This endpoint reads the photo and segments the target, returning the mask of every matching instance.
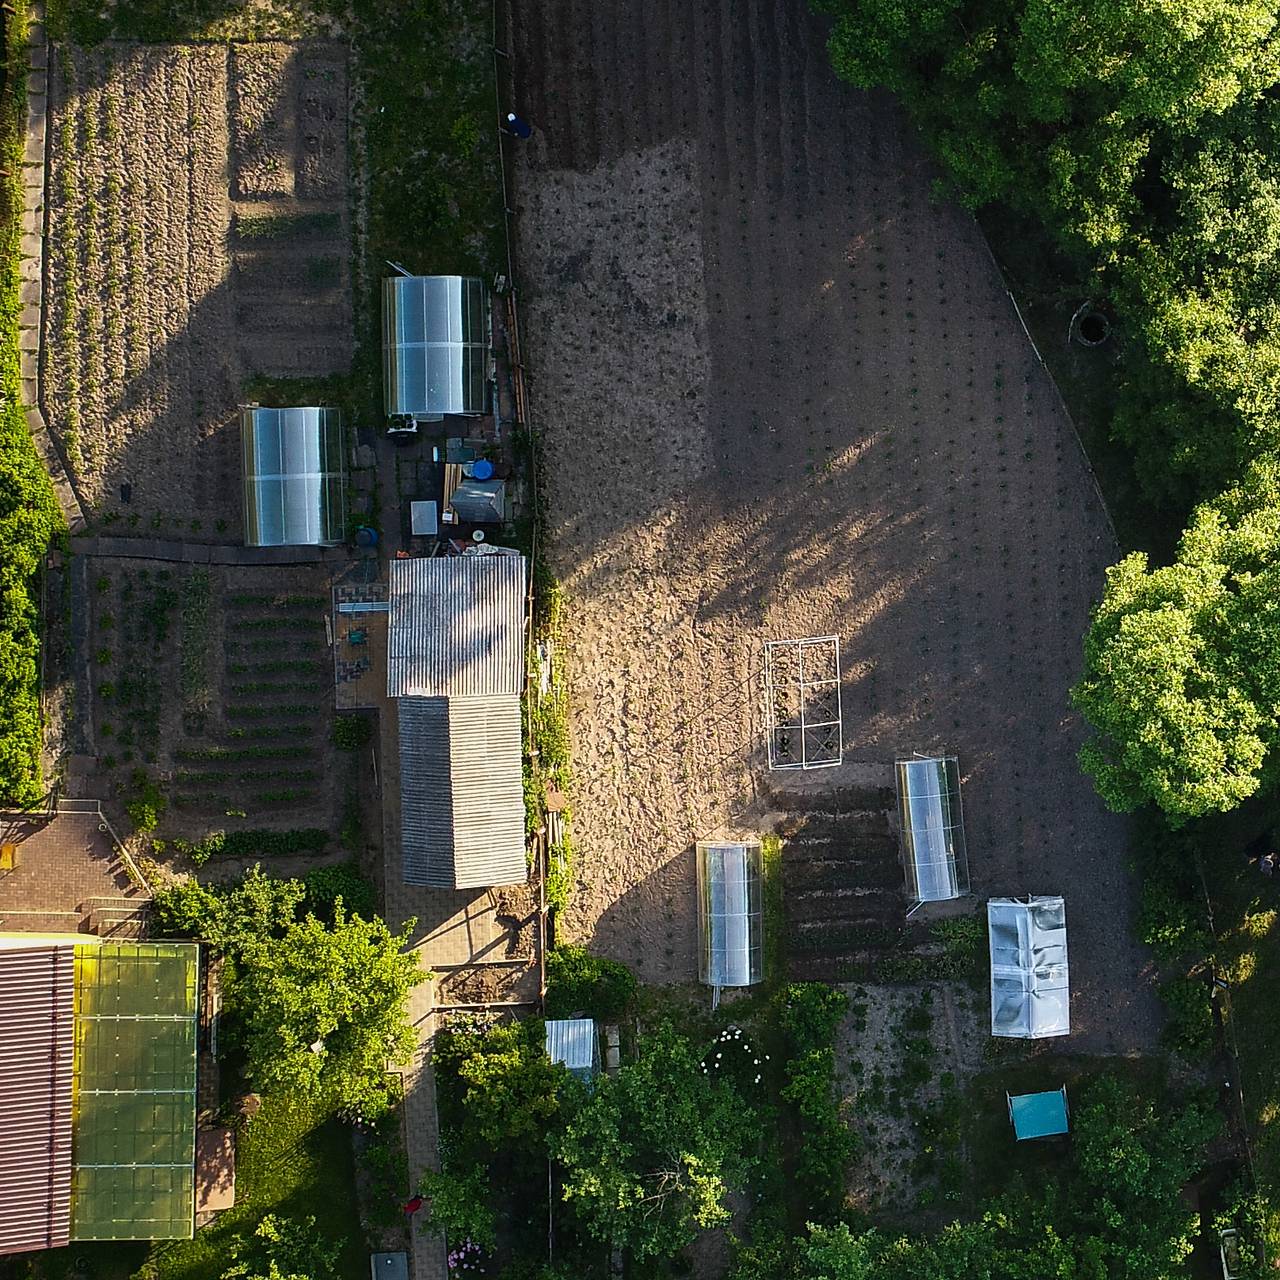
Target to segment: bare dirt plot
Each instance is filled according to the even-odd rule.
[[[352,345],[346,46],[318,41],[297,44],[58,47],[51,60],[48,201],[48,274],[42,393],[46,415],[67,457],[82,502],[117,533],[181,530],[189,539],[236,540],[240,532],[240,458],[235,409],[253,375],[318,376],[346,370]]]
[[[555,560],[571,599],[570,671],[578,784],[574,807],[581,883],[564,928],[635,965],[647,980],[685,980],[694,970],[692,841],[724,824],[771,823],[777,795],[794,818],[830,816],[833,792],[903,752],[949,749],[961,757],[974,887],[979,895],[1059,891],[1068,898],[1077,1050],[1130,1051],[1151,1045],[1158,1021],[1144,955],[1130,941],[1124,824],[1105,812],[1073,761],[1081,730],[1066,701],[1090,604],[1117,549],[1069,421],[1024,335],[972,220],[929,196],[935,174],[891,102],[839,86],[826,64],[823,27],[795,4],[667,3],[655,19],[623,5],[564,0],[523,11],[515,34],[517,94],[539,131],[520,155],[521,250],[534,408],[544,440]],[[765,773],[760,654],[767,639],[829,634],[842,640],[845,767],[800,777]]]

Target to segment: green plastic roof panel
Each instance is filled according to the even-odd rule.
[[[111,943],[76,947],[76,984],[71,1235],[73,1240],[189,1238],[193,1234],[198,992],[198,946],[181,943]]]
[[[1066,1134],[1069,1129],[1068,1108],[1065,1085],[1057,1090],[1024,1095],[1008,1096],[1009,1111],[1017,1141]]]

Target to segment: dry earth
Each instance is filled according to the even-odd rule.
[[[115,533],[181,529],[188,538],[239,540],[240,464],[236,409],[252,376],[319,376],[346,370],[352,346],[347,142],[347,50],[343,44],[315,41],[298,44],[58,47],[51,61],[48,194],[48,289],[42,393],[46,414],[67,458],[82,501]],[[246,235],[245,217],[283,216],[271,235]]]
[[[580,885],[563,927],[657,981],[686,980],[694,970],[693,840],[726,826],[768,825],[781,807],[841,827],[842,794],[901,753],[946,749],[960,756],[975,893],[1064,893],[1071,927],[1076,1050],[1135,1051],[1152,1044],[1158,1021],[1146,955],[1129,940],[1132,888],[1125,868],[1125,824],[1105,812],[1073,762],[1082,731],[1067,702],[1089,609],[1117,547],[1070,422],[1022,330],[976,226],[959,208],[930,199],[935,172],[893,103],[840,86],[826,64],[823,27],[798,0],[661,0],[648,6],[554,0],[522,8],[514,33],[516,99],[537,130],[518,155],[520,245],[534,412],[544,441],[553,556],[572,605],[568,653],[578,787],[574,802]],[[799,777],[765,772],[761,666],[765,640],[830,633],[842,641],[844,768]]]

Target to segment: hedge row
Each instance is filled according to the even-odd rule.
[[[19,225],[22,202],[22,140],[25,111],[25,58],[27,14],[26,0],[14,0],[6,31],[4,95],[0,102],[0,268],[0,801],[22,805],[35,803],[42,794],[40,761],[41,729],[39,698],[39,629],[36,584],[42,561],[54,537],[65,528],[46,472],[33,444],[21,402],[19,347]]]

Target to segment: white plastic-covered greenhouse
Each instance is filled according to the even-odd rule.
[[[490,359],[490,323],[488,297],[483,280],[469,276],[403,276],[383,279],[383,339],[385,408],[388,415],[438,420],[443,414],[480,415],[485,412]]]
[[[708,841],[696,845],[697,883],[699,906],[699,981],[714,987],[745,987],[763,980],[763,860],[760,842]]]
[[[341,414],[336,408],[314,407],[246,408],[241,412],[245,541],[248,546],[319,545],[341,543],[344,532],[344,477]]]
[[[999,898],[988,901],[988,917],[991,977],[992,1035],[1017,1038],[1043,1038],[1067,1035],[1070,1030],[1068,957],[1064,899],[1056,896],[1035,896],[1024,899]]]
[[[960,776],[956,757],[919,757],[896,760],[895,769],[906,892],[914,903],[946,901],[969,893],[969,875],[960,794]]]

